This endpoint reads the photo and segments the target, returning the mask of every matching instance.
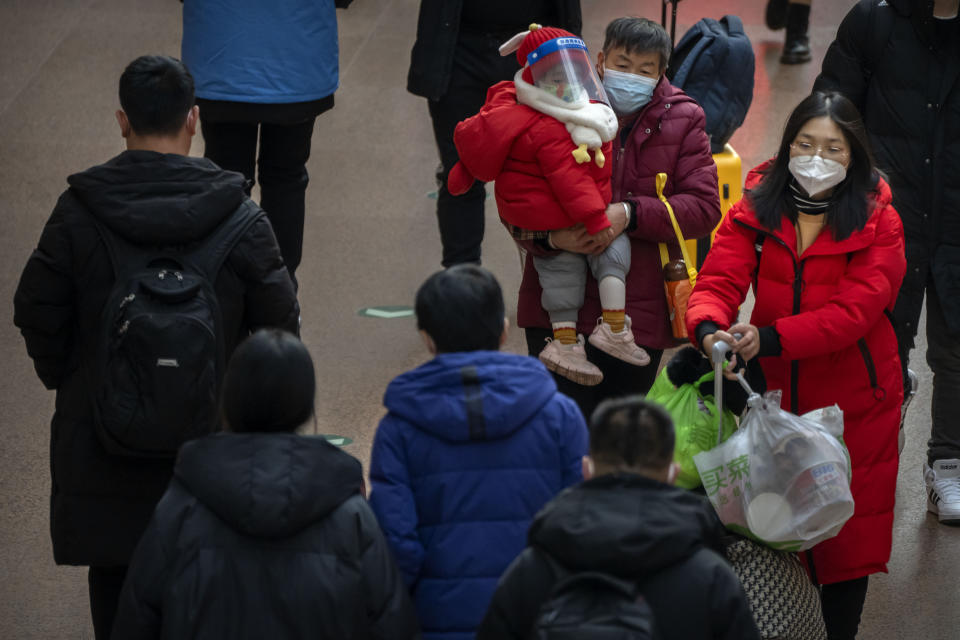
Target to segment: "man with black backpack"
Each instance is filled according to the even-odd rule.
[[[120,77],[118,122],[128,150],[104,164],[68,177],[69,187],[60,198],[23,273],[15,295],[15,324],[21,329],[40,380],[57,393],[51,443],[52,486],[51,529],[55,561],[59,564],[89,566],[91,610],[97,639],[109,637],[120,589],[134,548],[171,477],[175,453],[182,442],[217,429],[217,395],[227,359],[243,336],[260,327],[298,328],[299,305],[266,215],[245,196],[243,175],[222,170],[209,160],[188,157],[198,118],[191,75],[180,61],[166,56],[144,56],[132,61]]]
[[[750,640],[759,637],[741,585],[729,565],[717,551],[723,530],[709,503],[696,494],[671,486],[676,470],[673,460],[675,437],[673,423],[664,410],[636,396],[605,401],[594,412],[590,428],[590,455],[584,458],[584,482],[561,493],[536,515],[528,536],[529,545],[504,573],[477,636],[479,640],[622,637],[688,640],[711,639]]]

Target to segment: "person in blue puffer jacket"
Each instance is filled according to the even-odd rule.
[[[507,328],[501,288],[491,273],[476,265],[458,265],[430,276],[415,296],[418,327],[434,359],[392,380],[383,400],[388,412],[379,424],[371,454],[370,478],[372,489],[370,502],[412,596],[427,640],[473,639],[502,573],[526,545],[528,529],[535,513],[564,488],[582,480],[582,458],[587,452],[588,435],[582,414],[574,401],[559,393],[549,371],[535,358],[497,351],[505,341]]]
[[[260,204],[269,217],[289,273],[296,283],[295,272],[301,261],[306,189],[309,180],[306,168],[316,116],[333,107],[334,93],[339,85],[336,7],[346,8],[353,0],[289,0],[281,3],[252,0],[184,0],[182,59],[194,76],[206,156],[225,169],[240,172],[248,179],[247,195],[255,182],[255,166],[259,164]]]

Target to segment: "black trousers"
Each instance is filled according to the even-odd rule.
[[[274,230],[282,256],[292,279],[296,282],[294,274],[301,261],[305,212],[305,193],[309,178],[305,164],[309,158],[315,117],[295,124],[278,124],[247,122],[228,122],[204,120],[201,114],[203,136],[205,143],[205,156],[223,168],[241,173],[249,180],[248,195],[255,179],[255,167],[259,170],[257,177],[260,185],[261,197],[260,205],[265,210]]]
[[[576,402],[588,423],[596,406],[607,399],[637,394],[646,394],[655,381],[663,350],[644,347],[652,360],[648,365],[641,367],[634,366],[600,351],[587,342],[586,351],[588,359],[602,371],[604,378],[600,384],[593,386],[582,386],[558,375],[553,374],[559,390]],[[537,357],[546,345],[546,338],[553,336],[551,329],[527,328],[525,332],[529,355]]]
[[[515,55],[501,57],[497,48],[511,35],[460,32],[456,48],[450,84],[446,94],[438,101],[427,101],[441,163],[437,173],[438,189],[437,216],[443,252],[442,265],[446,267],[461,263],[479,263],[481,258],[481,245],[484,233],[484,209],[485,193],[484,184],[478,181],[464,194],[454,197],[446,190],[446,177],[459,158],[452,136],[457,124],[478,112],[483,105],[488,88],[499,81],[512,79],[519,67]]]
[[[88,581],[92,619],[96,640],[110,640],[114,619],[117,613],[119,598],[128,567],[124,566],[112,567],[98,567],[90,566],[88,573]]]
[[[925,295],[927,304],[926,329],[927,346],[926,360],[934,375],[931,404],[931,436],[928,442],[928,462],[932,464],[935,460],[960,458],[960,421],[956,418],[960,410],[960,336],[951,334],[946,322],[943,308],[933,282],[928,260],[923,257],[912,260],[912,252],[908,246],[908,270],[895,307],[894,313],[900,358],[903,371],[905,390],[909,385],[906,373],[910,350],[914,347],[914,339],[917,333],[920,313]]]
[[[827,632],[828,640],[854,640],[857,633],[868,586],[868,576],[856,579],[822,586],[820,595],[823,615]]]

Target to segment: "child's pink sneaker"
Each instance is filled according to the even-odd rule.
[[[646,351],[636,344],[631,328],[631,318],[626,315],[624,331],[615,334],[608,323],[602,321],[602,318],[598,319],[598,324],[589,338],[590,345],[620,360],[636,366],[647,366],[650,362],[650,358]]]
[[[539,358],[549,370],[580,385],[591,386],[599,384],[603,380],[603,375],[599,368],[587,360],[584,345],[584,339],[582,335],[578,335],[578,343],[569,345],[565,345],[556,340],[548,338],[546,347],[539,353]]]

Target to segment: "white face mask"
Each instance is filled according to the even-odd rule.
[[[807,194],[813,196],[838,185],[846,178],[846,168],[837,161],[822,158],[818,155],[812,156],[795,156],[790,158],[788,166],[791,173]]]

